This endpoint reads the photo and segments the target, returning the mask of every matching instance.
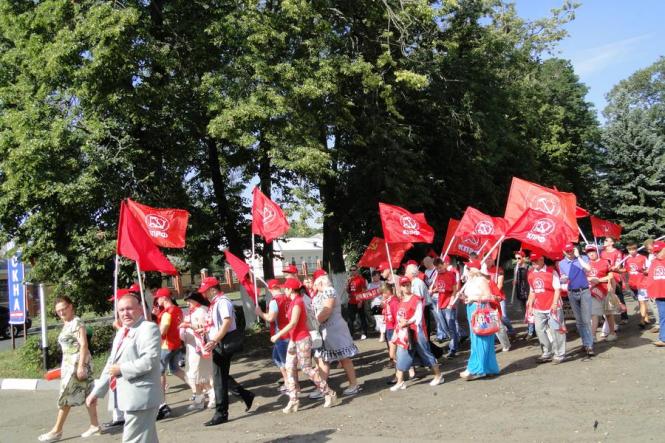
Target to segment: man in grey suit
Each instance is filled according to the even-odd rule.
[[[140,299],[136,294],[131,293],[122,297],[118,302],[118,313],[122,326],[116,334],[110,356],[98,382],[86,401],[88,405],[96,405],[98,398],[102,398],[110,388],[118,393],[118,408],[124,412],[125,422],[122,441],[126,443],[157,443],[156,418],[161,399],[160,368],[160,350],[161,336],[157,324],[144,320]]]

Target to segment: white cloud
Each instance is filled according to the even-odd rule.
[[[581,77],[585,77],[593,74],[621,61],[632,54],[639,43],[652,37],[654,33],[650,33],[624,39],[607,44],[591,48],[581,50],[576,52],[571,59],[577,74]]]

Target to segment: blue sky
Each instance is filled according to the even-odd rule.
[[[661,56],[665,56],[665,0],[659,0],[580,0],[581,5],[576,11],[576,19],[566,26],[569,36],[559,44],[559,57],[571,60],[581,81],[591,88],[586,98],[594,104],[602,122],[601,110],[606,106],[605,95],[621,80],[626,78],[639,69],[647,67],[653,63]],[[564,0],[516,0],[516,7],[519,15],[524,18],[531,19],[547,16],[550,10],[561,5]]]

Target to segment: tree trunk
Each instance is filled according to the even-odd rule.
[[[319,183],[319,190],[323,207],[323,261],[322,265],[324,269],[331,273],[346,272],[343,254],[342,238],[339,220],[341,216],[341,211],[338,207],[339,200],[337,194],[337,180],[336,173],[337,169],[336,160],[333,154],[331,167],[333,170],[333,175],[323,178]],[[323,146],[328,150],[328,141],[326,131],[322,130],[322,137]]]
[[[227,241],[228,247],[232,253],[243,258],[243,247],[241,237],[236,229],[236,215],[231,212],[228,201],[224,179],[221,172],[217,145],[214,140],[207,140],[208,159],[208,163],[218,215],[221,221],[222,225],[223,234]]]

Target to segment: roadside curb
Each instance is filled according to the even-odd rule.
[[[0,379],[0,390],[59,390],[60,386],[60,380],[53,380],[49,381],[40,379],[23,379],[9,378],[7,379]]]

